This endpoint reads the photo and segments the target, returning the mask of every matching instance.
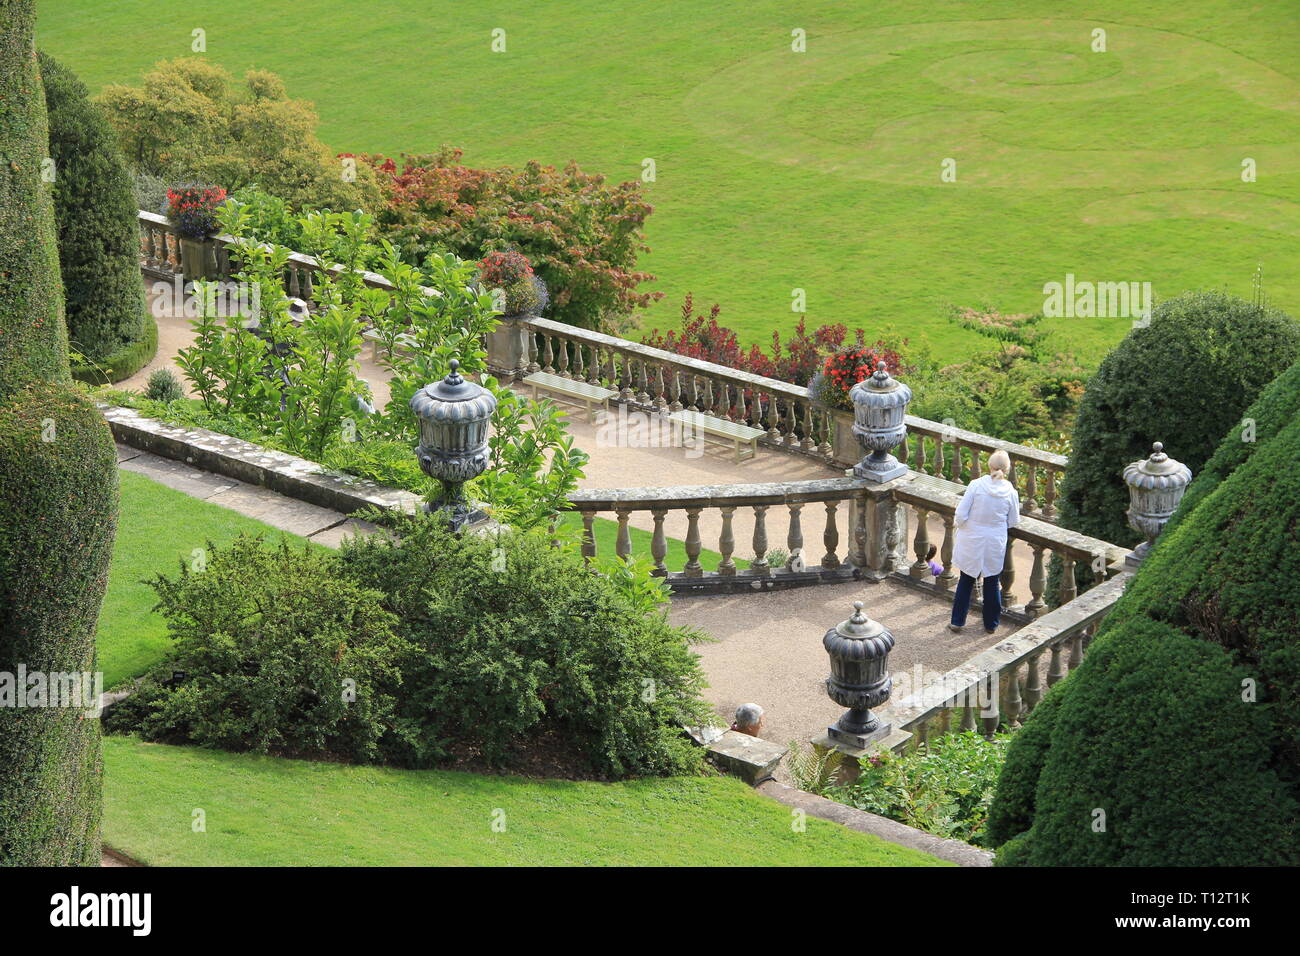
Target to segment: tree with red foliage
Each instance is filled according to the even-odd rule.
[[[364,157],[377,174],[387,202],[376,218],[381,230],[407,261],[418,265],[432,252],[451,251],[466,259],[480,259],[490,251],[514,249],[526,256],[551,293],[550,318],[585,328],[608,329],[637,310],[662,297],[662,293],[637,291],[640,284],[655,277],[635,269],[638,254],[648,251],[643,226],[653,207],[644,201],[640,182],[607,183],[603,176],[585,173],[572,161],[562,169],[532,161],[519,170],[505,165],[491,170],[468,167],[461,162],[462,150],[445,147],[433,154],[402,154],[400,161],[381,155]]]

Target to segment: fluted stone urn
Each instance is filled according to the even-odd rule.
[[[459,375],[460,362],[452,359],[450,373],[441,381],[425,386],[413,395],[409,404],[419,423],[421,437],[416,453],[421,469],[441,484],[442,496],[425,504],[426,511],[446,513],[453,532],[486,518],[486,514],[467,500],[463,487],[464,483],[482,474],[487,467],[489,422],[497,404],[495,397],[487,390]]]
[[[893,636],[886,628],[863,613],[864,602],[856,601],[852,617],[825,633],[823,644],[830,658],[831,673],[826,682],[827,693],[833,701],[849,709],[828,731],[830,739],[862,750],[871,742],[887,735],[892,727],[870,714],[870,708],[881,706],[889,699],[893,682],[888,671],[888,656],[895,643]]]
[[[852,429],[863,452],[868,454],[852,469],[856,477],[878,482],[883,482],[906,475],[908,469],[890,451],[904,441],[907,433],[905,422],[906,409],[912,397],[911,389],[888,374],[885,363],[881,361],[872,375],[855,385],[850,391],[850,397],[854,405],[854,423]]]
[[[1126,564],[1131,567],[1140,564],[1150,550],[1152,544],[1177,508],[1192,476],[1190,468],[1164,454],[1162,442],[1154,442],[1152,453],[1147,459],[1133,462],[1125,467],[1123,475],[1130,494],[1130,506],[1126,513],[1130,526],[1144,536],[1145,540],[1126,557]]]

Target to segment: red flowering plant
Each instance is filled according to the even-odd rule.
[[[216,210],[227,200],[227,193],[224,188],[199,185],[183,185],[167,190],[168,216],[181,237],[191,239],[204,239],[217,230]]]
[[[873,345],[859,344],[839,349],[825,358],[820,369],[809,384],[809,397],[820,407],[852,410],[853,406],[849,393],[854,386],[874,373],[879,363],[883,361],[886,369],[892,375],[898,375],[902,372],[900,355],[881,340]]]
[[[498,309],[507,316],[528,315],[539,315],[544,309],[548,300],[545,284],[535,273],[527,257],[515,250],[488,252],[478,263],[481,282],[489,289],[500,290]]]

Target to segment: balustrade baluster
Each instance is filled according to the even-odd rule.
[[[675,368],[669,368],[669,377],[672,400],[669,407],[670,412],[674,413],[682,411],[684,407],[681,400],[683,396],[682,385],[682,373]]]
[[[1070,642],[1070,651],[1067,666],[1069,671],[1072,671],[1081,664],[1083,655],[1082,640],[1082,630],[1078,630],[1069,638]]]
[[[1059,604],[1063,605],[1074,599],[1077,595],[1077,586],[1074,569],[1075,563],[1074,558],[1065,552],[1062,556],[1062,569],[1059,593]]]
[[[543,371],[548,374],[555,374],[554,358],[553,337],[542,332],[543,354]]]
[[[625,403],[630,403],[637,397],[633,388],[633,379],[631,365],[631,361],[628,354],[624,353],[614,358],[621,358],[622,376],[622,387],[620,390],[620,399]]]
[[[981,713],[981,722],[983,735],[990,740],[996,732],[1000,721],[999,710],[999,673],[991,673],[983,681],[987,694],[985,705]]]
[[[1049,689],[1066,676],[1066,671],[1063,666],[1061,641],[1057,640],[1050,646],[1050,656],[1047,682]]]
[[[820,456],[828,458],[833,454],[832,434],[834,426],[833,418],[830,412],[818,410],[815,415],[819,424],[821,440],[817,447],[817,451]]]
[[[1043,555],[1044,545],[1031,543],[1030,546],[1033,552],[1033,560],[1029,584],[1031,595],[1031,599],[1025,607],[1025,613],[1034,619],[1045,610],[1046,604],[1043,597],[1046,586]]]
[[[1024,716],[1028,716],[1042,699],[1043,691],[1040,679],[1040,670],[1042,653],[1041,650],[1031,655],[1027,662],[1024,698]]]
[[[692,373],[687,373],[689,403],[686,410],[693,412],[699,412],[699,396],[698,377]]]
[[[1021,502],[1021,513],[1032,517],[1038,513],[1037,492],[1037,466],[1030,462],[1026,462],[1025,494]]]
[[[589,563],[596,555],[597,551],[593,528],[595,513],[590,511],[581,512],[584,531],[582,546],[582,552],[585,562]]]
[[[570,358],[569,340],[559,337],[558,342],[559,348],[557,368],[556,374],[564,378],[569,379],[573,377],[569,372]]]
[[[1001,595],[1001,604],[1003,608],[1008,608],[1014,603],[1015,597],[1013,590],[1015,578],[1013,551],[1015,539],[1008,535],[1004,556],[1004,569],[1000,577]]]
[[[915,465],[912,467],[919,473],[926,473],[927,455],[926,444],[926,440],[923,434],[918,433],[916,443],[917,444]]]
[[[944,590],[952,589],[958,577],[958,573],[954,570],[952,557],[954,544],[954,514],[943,514],[944,536],[940,551],[943,571],[938,577],[936,583]]]
[[[813,426],[813,411],[811,403],[803,403],[803,428],[804,434],[800,442],[800,447],[803,451],[810,452],[816,447],[812,432]]]
[[[1020,674],[1021,662],[1015,662],[1008,668],[1004,670],[1006,681],[1006,690],[1004,711],[1009,727],[1013,729],[1020,727],[1019,717],[1022,710],[1022,700],[1020,690]]]
[[[650,368],[648,364],[644,359],[640,359],[637,363],[640,373],[640,390],[635,397],[637,404],[644,406],[648,406],[652,404],[650,392],[651,387],[650,374]]]
[[[755,557],[751,563],[751,567],[756,574],[763,576],[770,574],[770,568],[766,558],[768,543],[765,522],[765,517],[768,506],[764,505],[754,505],[755,518],[752,542]]]
[[[687,577],[699,577],[703,575],[703,570],[699,558],[702,548],[699,525],[700,508],[686,508],[688,519],[688,529],[685,541],[685,549],[688,560],[684,568]]]
[[[746,390],[744,386],[737,386],[736,391],[736,407],[737,411],[735,421],[741,424],[748,424],[749,414],[746,397]]]
[[[1056,489],[1056,470],[1049,467],[1046,471],[1046,487],[1044,495],[1044,504],[1041,517],[1045,520],[1052,520],[1056,514],[1055,501],[1057,496]]]
[[[944,442],[941,434],[935,441],[935,456],[932,474],[936,477],[944,477],[945,457]]]
[[[651,547],[651,552],[654,564],[653,576],[668,576],[665,561],[667,551],[666,538],[664,528],[666,509],[651,509],[654,524]]]
[[[801,556],[803,545],[803,540],[801,524],[801,515],[802,503],[787,503],[790,514],[787,541],[787,554],[786,569],[794,570],[797,554]]]
[[[718,416],[724,420],[729,421],[734,421],[731,413],[730,384],[724,381],[719,384],[718,411]]]
[[[779,426],[779,417],[777,400],[775,395],[767,393],[767,401],[768,437],[771,442],[778,445],[781,443],[782,435]]]
[[[928,535],[928,511],[918,507],[914,509],[916,514],[916,531],[914,536],[913,549],[916,560],[909,568],[909,574],[913,579],[924,580],[930,573],[928,558],[928,553],[930,545]]]
[[[629,525],[629,513],[625,510],[617,510],[616,514],[618,525],[616,540],[616,554],[618,558],[626,562],[630,559],[631,547]]]
[[[732,556],[735,548],[735,543],[732,525],[733,517],[736,508],[732,506],[721,507],[722,528],[719,540],[719,550],[722,557],[718,567],[718,573],[723,576],[733,576],[738,572]]]
[[[895,451],[898,461],[903,464],[908,464],[910,453],[910,443],[912,439],[912,433],[908,432]]]
[[[833,569],[838,569],[841,563],[837,553],[839,534],[837,526],[837,512],[840,502],[832,500],[825,502],[826,516],[826,524],[823,538],[826,552],[821,562],[822,568]]]
[[[972,482],[982,476],[981,450],[974,446],[967,446],[971,460],[971,473],[970,477]]]

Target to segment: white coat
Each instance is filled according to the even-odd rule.
[[[963,572],[974,577],[981,578],[1002,574],[1004,566],[1008,529],[1018,524],[1020,505],[1017,491],[1011,481],[1004,479],[996,480],[986,474],[970,483],[957,508],[955,516],[956,535],[953,556],[954,564]]]

